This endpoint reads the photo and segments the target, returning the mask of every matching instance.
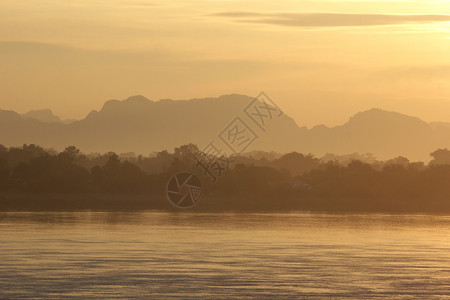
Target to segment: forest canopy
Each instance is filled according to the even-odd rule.
[[[7,195],[20,193],[35,194],[107,194],[164,196],[167,180],[179,171],[190,171],[198,176],[211,198],[219,199],[228,198],[224,207],[252,209],[253,206],[260,208],[310,209],[329,210],[407,210],[414,208],[419,211],[438,210],[450,210],[450,151],[446,149],[438,149],[430,154],[432,159],[427,165],[421,162],[410,162],[406,157],[398,157],[385,161],[378,161],[373,156],[356,154],[342,156],[331,154],[318,158],[310,154],[292,153],[282,154],[255,151],[241,155],[230,157],[228,167],[221,171],[216,181],[211,180],[203,169],[199,168],[196,159],[201,153],[196,145],[190,144],[177,147],[171,152],[166,150],[146,156],[130,153],[118,154],[111,152],[100,154],[84,154],[73,145],[60,152],[44,149],[39,146],[31,144],[20,147],[5,147],[0,144],[0,194]]]

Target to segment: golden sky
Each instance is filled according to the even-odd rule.
[[[154,101],[162,98],[185,99],[237,93],[255,96],[262,90],[270,95],[279,106],[301,126],[311,126],[321,123],[329,125],[341,124],[356,112],[374,107],[397,111],[417,116],[427,121],[450,121],[450,1],[338,1],[334,0],[294,1],[238,1],[206,0],[176,1],[116,0],[0,0],[0,109],[10,109],[22,113],[32,109],[49,108],[62,118],[83,118],[91,109],[99,109],[107,99],[123,99],[139,93]]]

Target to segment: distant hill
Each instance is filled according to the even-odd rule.
[[[438,148],[450,147],[450,127],[448,126],[426,123],[418,118],[379,109],[372,109],[370,110],[358,113],[349,119],[345,124],[331,128],[327,128],[323,126],[316,127],[307,132],[304,138],[311,146],[310,150],[314,153],[334,152],[340,154],[355,152],[364,153],[372,153],[379,158],[388,158],[402,155],[414,160],[429,160],[429,153]]]
[[[44,109],[42,110],[34,110],[27,112],[29,113],[22,114],[22,117],[26,118],[35,119],[42,122],[46,123],[61,122],[60,118],[59,117],[54,115],[50,109]]]
[[[30,143],[61,149],[69,145],[74,145],[86,152],[99,152],[114,151],[120,153],[125,152],[148,153],[165,149],[173,150],[174,147],[191,142],[203,147],[218,136],[233,119],[239,116],[259,137],[247,150],[260,150],[282,152],[295,151],[320,155],[328,153],[344,154],[356,152],[363,153],[372,153],[381,160],[400,155],[406,156],[412,160],[428,160],[430,152],[439,148],[450,147],[450,126],[446,123],[427,123],[417,118],[379,109],[373,109],[358,113],[352,117],[343,125],[330,128],[320,125],[312,128],[298,127],[294,120],[285,114],[271,121],[265,133],[244,114],[243,109],[254,99],[247,96],[234,94],[214,98],[194,99],[181,101],[167,100],[152,101],[142,96],[134,96],[122,101],[116,100],[107,101],[100,111],[92,111],[84,119],[68,124],[52,120],[60,119],[47,110],[29,113],[22,116],[12,111],[0,110],[0,144],[7,146],[15,146]]]
[[[49,109],[44,109],[40,110],[33,110],[21,115],[23,118],[30,119],[34,119],[40,121],[44,123],[56,123],[61,122],[67,124],[75,122],[76,120],[72,119],[68,119],[62,120],[57,116],[53,114],[53,112]]]

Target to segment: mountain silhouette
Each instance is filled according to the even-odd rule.
[[[220,142],[219,135],[236,117],[240,117],[259,138],[246,150],[260,150],[282,152],[294,151],[319,155],[329,153],[344,154],[357,152],[362,153],[372,153],[381,160],[401,155],[414,160],[428,160],[429,153],[439,148],[450,147],[450,127],[448,123],[427,123],[417,118],[379,109],[373,109],[358,113],[350,118],[345,124],[329,128],[321,124],[310,129],[298,126],[292,118],[285,114],[271,119],[265,131],[261,130],[244,112],[245,107],[255,99],[243,95],[233,94],[218,97],[175,101],[168,99],[152,101],[142,96],[134,96],[122,101],[116,100],[108,100],[99,111],[91,111],[84,119],[67,124],[50,121],[57,118],[48,110],[20,115],[12,111],[0,110],[0,144],[7,146],[15,146],[32,143],[59,150],[69,145],[74,145],[86,152],[133,152],[145,154],[166,149],[170,150],[182,144],[195,143],[201,148],[213,140]]]
[[[61,122],[60,118],[59,117],[54,115],[52,111],[49,109],[44,109],[40,110],[33,110],[28,112],[24,114],[23,113],[21,117],[34,119],[45,123]]]
[[[49,109],[43,109],[41,110],[32,110],[22,115],[23,118],[34,119],[40,121],[44,123],[54,123],[61,122],[67,124],[74,122],[78,120],[70,119],[61,120],[58,116],[57,116],[53,114],[53,112]]]
[[[345,124],[331,128],[327,128],[323,126],[314,127],[307,133],[305,139],[311,146],[310,150],[314,153],[334,152],[340,154],[349,153],[353,151],[361,153],[373,153],[377,157],[384,159],[401,155],[416,160],[428,160],[428,154],[435,149],[450,146],[450,127],[442,123],[438,126],[432,123],[427,123],[417,118],[394,112],[387,111],[379,109],[373,109],[358,113],[349,119]]]

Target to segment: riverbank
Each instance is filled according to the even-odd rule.
[[[311,196],[297,197],[255,198],[228,196],[204,195],[196,207],[187,210],[174,208],[164,196],[147,194],[105,194],[97,193],[85,194],[11,193],[9,194],[0,194],[0,211],[78,211],[82,210],[103,211],[136,211],[151,210],[205,212],[277,212],[300,211],[325,212],[360,212],[393,213],[417,213],[450,214],[450,201],[431,199],[427,201],[418,201],[416,199],[335,198]]]

